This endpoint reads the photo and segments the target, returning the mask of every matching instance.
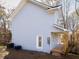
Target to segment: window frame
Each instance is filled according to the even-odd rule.
[[[43,35],[37,35],[36,38],[36,45],[37,49],[43,49],[43,39]],[[41,37],[42,38],[41,41],[41,48],[39,45],[39,40],[40,42],[39,37]]]

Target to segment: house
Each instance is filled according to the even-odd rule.
[[[22,1],[16,9],[14,13],[10,19],[14,19],[12,21],[11,31],[12,29],[12,36],[13,34],[12,38],[12,42],[16,44],[14,45],[21,45],[23,49],[27,50],[40,51],[50,53],[51,49],[55,48],[57,45],[57,44],[59,41],[53,39],[52,34],[50,33],[55,32],[60,31],[60,30],[53,27],[54,26],[52,25],[57,23],[58,16],[59,18],[58,14],[59,15],[62,13],[58,13],[61,11],[56,11],[56,13],[54,14],[48,14],[48,10],[47,12],[49,6],[44,6],[43,4],[43,7],[46,7],[44,9],[42,8],[38,5],[31,2],[29,2],[26,0],[22,0]]]

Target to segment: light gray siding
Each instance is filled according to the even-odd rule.
[[[25,6],[13,20],[12,25],[12,32],[13,36],[12,41],[13,42],[17,45],[21,45],[23,48],[24,49],[38,51],[48,52],[49,53],[51,48],[49,44],[47,42],[47,37],[49,37],[52,31],[57,31],[55,30],[57,29],[53,28],[53,24],[56,23],[56,22],[57,17],[55,13],[53,16],[53,14],[49,15],[47,12],[47,10],[45,10],[37,6],[30,3],[29,4]],[[37,49],[36,44],[36,36],[40,34],[43,35],[43,49]],[[55,45],[52,45],[53,48]]]

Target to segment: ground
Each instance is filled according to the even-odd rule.
[[[8,49],[9,53],[10,52],[8,56],[5,57],[5,59],[79,59],[79,55],[70,54],[66,56],[60,57],[58,57],[45,53],[32,51],[19,50],[12,49]]]

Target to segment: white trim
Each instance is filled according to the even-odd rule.
[[[28,2],[28,0],[22,0],[15,9],[13,13],[12,13],[10,18],[8,20],[14,21],[12,20],[20,11]]]
[[[41,35],[37,35],[36,38],[36,48],[39,49],[43,49],[43,36]],[[41,37],[42,38],[41,41],[41,47],[39,47],[39,42],[38,44],[39,40],[38,38]]]

